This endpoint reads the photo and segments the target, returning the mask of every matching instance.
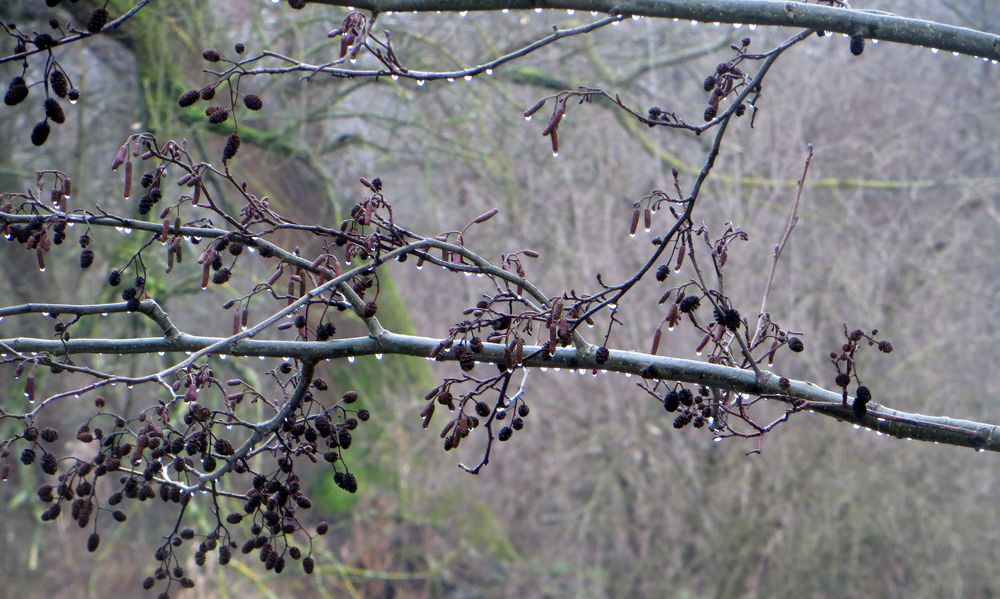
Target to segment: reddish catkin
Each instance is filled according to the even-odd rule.
[[[640,215],[640,208],[636,205],[633,212],[630,225],[629,234],[634,236],[637,230]]]
[[[662,330],[658,327],[655,331],[653,337],[651,352],[650,353],[656,355],[659,347],[662,334]]]

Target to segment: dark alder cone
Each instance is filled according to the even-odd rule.
[[[235,156],[240,146],[241,139],[238,133],[232,133],[228,138],[223,151],[223,162],[227,162]]]
[[[43,105],[46,117],[56,123],[61,124],[65,122],[65,114],[62,107],[56,99],[52,98],[47,98]]]
[[[32,130],[30,138],[33,145],[40,146],[44,144],[48,137],[50,132],[50,126],[47,120],[44,120],[37,123]]]
[[[377,305],[375,301],[370,301],[365,304],[364,309],[362,315],[365,318],[370,318],[374,317],[377,311]]]
[[[220,285],[224,284],[230,280],[231,276],[231,271],[227,268],[221,268],[213,274],[212,281],[215,285]]]
[[[705,121],[710,121],[716,117],[717,113],[717,107],[709,105],[705,110],[703,117]]]
[[[512,435],[512,428],[504,426],[506,427],[501,428],[498,434],[498,439],[501,441],[506,441],[510,439]]]
[[[213,112],[209,115],[208,119],[211,124],[219,124],[225,122],[228,118],[230,112],[226,109],[222,108]]]
[[[205,60],[209,62],[218,62],[221,58],[219,52],[213,49],[205,49],[202,55]]]
[[[856,392],[856,396],[857,400],[863,403],[867,403],[871,401],[872,397],[871,393],[868,387],[864,386],[859,386]]]
[[[108,281],[110,286],[118,286],[121,282],[122,276],[121,271],[117,270],[112,270],[109,274]]]
[[[714,318],[717,323],[732,331],[737,330],[741,324],[740,314],[737,310],[729,308],[716,308],[714,311]]]
[[[155,584],[155,579],[152,577],[147,577],[142,584],[142,588],[145,590],[150,590]]]
[[[666,280],[669,275],[670,269],[669,265],[664,264],[659,266],[656,272],[655,277],[657,281],[662,282]]]
[[[200,90],[187,90],[179,96],[177,102],[180,107],[187,107],[192,105],[198,101],[201,96]]]
[[[309,557],[305,557],[302,562],[303,569],[306,574],[312,574],[315,564],[313,558]]]
[[[103,7],[97,9],[91,14],[86,26],[89,33],[97,33],[101,31],[107,23],[110,16],[107,10]]]
[[[666,393],[663,400],[664,409],[669,412],[674,412],[680,407],[680,396],[674,389]]]
[[[31,447],[23,449],[20,455],[20,461],[25,465],[29,465],[33,463],[35,459],[36,455],[34,450]]]
[[[52,443],[58,440],[59,435],[57,430],[51,427],[45,427],[41,432],[41,436],[42,440],[48,443]]]
[[[69,88],[68,81],[64,73],[60,70],[54,69],[51,74],[49,79],[50,81],[50,86],[53,92],[57,97],[64,98],[67,96]]]
[[[78,101],[80,97],[80,91],[76,88],[70,88],[67,94],[67,98],[72,102]]]
[[[746,105],[742,103],[738,105],[737,105],[734,111],[734,114],[738,117],[739,117],[743,116],[746,112]]]
[[[679,310],[683,313],[691,313],[698,309],[700,305],[700,298],[697,296],[685,296],[679,304]]]
[[[610,356],[610,352],[607,348],[602,346],[597,349],[595,353],[595,359],[598,364],[603,364],[607,362]]]
[[[4,98],[4,103],[9,106],[13,106],[18,104],[25,100],[29,94],[29,89],[23,77],[17,76],[10,83]]]
[[[38,49],[45,50],[56,46],[58,43],[49,33],[40,33],[33,38],[32,42]]]
[[[703,87],[704,91],[709,92],[715,87],[717,83],[717,79],[714,75],[710,75],[706,77],[703,83]]]
[[[307,0],[288,0],[288,3],[291,8],[298,10],[304,8]]]
[[[475,409],[476,413],[481,417],[486,418],[490,413],[490,408],[485,402],[479,401],[476,404]]]
[[[841,373],[836,376],[835,382],[837,386],[842,387],[846,387],[850,382],[850,376],[844,373]]]
[[[694,404],[694,396],[692,392],[686,388],[682,388],[677,392],[679,401],[683,405],[689,407]]]
[[[347,392],[343,394],[342,399],[343,403],[351,404],[358,400],[358,392],[353,390]]]
[[[526,403],[521,403],[518,408],[517,412],[519,416],[523,418],[528,416],[530,410]]]
[[[804,351],[804,344],[801,339],[797,337],[794,337],[788,340],[788,346],[791,351],[798,353]]]
[[[256,111],[261,109],[263,105],[262,100],[259,96],[251,94],[245,96],[243,100],[244,104],[249,110]]]
[[[881,352],[886,353],[891,353],[893,350],[893,346],[890,341],[885,340],[878,342],[878,348]]]
[[[243,43],[236,43],[234,46],[234,51],[238,54],[243,54],[245,50],[245,44]]]
[[[58,464],[55,456],[50,453],[44,453],[40,461],[41,468],[46,474],[53,475],[56,473]]]
[[[210,100],[214,97],[216,92],[214,86],[208,85],[210,86],[206,86],[200,90],[200,95],[203,100]]]
[[[330,322],[326,322],[319,325],[316,330],[316,339],[319,341],[325,341],[333,337],[336,332],[336,328],[334,324]]]
[[[864,36],[860,33],[856,33],[851,36],[850,41],[850,50],[853,55],[858,56],[862,54],[864,50],[865,42]]]
[[[98,547],[100,540],[98,533],[93,533],[88,537],[87,544],[87,548],[89,552],[94,552]]]

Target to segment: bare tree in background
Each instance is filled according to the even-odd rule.
[[[426,395],[423,426],[434,424],[446,452],[476,442],[476,460],[460,467],[477,474],[531,422],[531,384],[541,368],[638,376],[639,395],[661,403],[675,428],[698,428],[717,439],[747,439],[747,453],[759,452],[765,436],[805,411],[822,414],[891,435],[992,451],[1000,449],[997,425],[896,411],[880,402],[878,382],[863,377],[862,366],[894,348],[870,323],[829,323],[841,338],[834,347],[816,347],[768,307],[773,292],[795,286],[781,280],[781,259],[795,231],[814,149],[805,147],[794,197],[766,271],[751,274],[726,268],[748,235],[736,221],[705,225],[696,209],[731,127],[752,128],[757,112],[767,109],[769,74],[784,54],[818,36],[841,33],[854,56],[876,40],[922,45],[995,63],[1000,56],[1000,39],[992,34],[851,8],[840,2],[817,4],[688,0],[654,5],[559,2],[538,7],[602,12],[586,25],[559,31],[466,68],[415,71],[377,24],[380,14],[399,11],[524,9],[516,3],[389,2],[364,4],[330,32],[332,60],[318,65],[266,49],[204,50],[206,84],[178,95],[179,108],[204,107],[204,120],[227,133],[221,154],[210,161],[183,140],[162,140],[149,133],[130,134],[110,161],[131,211],[113,211],[73,194],[75,182],[59,170],[42,171],[28,190],[3,194],[0,217],[7,241],[21,245],[44,271],[53,260],[71,260],[92,269],[109,228],[143,238],[141,248],[103,274],[121,302],[53,303],[44,298],[0,309],[5,329],[0,349],[22,391],[0,405],[0,419],[15,426],[1,443],[3,479],[18,460],[50,477],[37,489],[48,521],[66,514],[88,532],[87,549],[96,551],[105,520],[126,520],[121,503],[155,500],[176,504],[176,524],[155,550],[156,565],[142,586],[170,589],[195,585],[178,556],[189,545],[200,567],[211,553],[224,565],[237,552],[259,555],[266,568],[281,572],[292,559],[313,572],[312,542],[327,526],[307,526],[301,513],[312,505],[300,486],[300,469],[325,461],[339,487],[354,494],[359,483],[350,466],[354,432],[371,418],[351,389],[333,389],[321,371],[327,361],[396,354],[456,363]],[[467,215],[461,228],[421,234],[393,215],[392,173],[358,173],[357,202],[336,226],[295,219],[281,211],[249,183],[254,164],[242,162],[240,119],[247,111],[277,110],[255,91],[264,78],[392,79],[423,87],[487,76],[542,48],[641,16],[798,27],[799,31],[772,48],[757,48],[751,34],[720,50],[718,66],[704,75],[702,106],[635,106],[612,89],[584,87],[555,90],[524,110],[556,156],[573,159],[572,118],[602,106],[663,135],[690,135],[708,139],[703,164],[690,175],[675,170],[609,225],[635,237],[642,227],[655,235],[640,267],[621,279],[594,274],[587,288],[549,289],[531,276],[532,265],[546,256],[533,248],[510,247],[494,259],[476,251],[476,238],[498,211]],[[36,146],[54,142],[76,103],[86,98],[61,60],[76,44],[124,25],[151,2],[143,0],[118,16],[98,7],[78,25],[52,22],[50,33],[6,28],[15,51],[0,61],[21,67],[6,89],[5,104],[30,106],[42,117],[25,136]],[[404,335],[384,327],[381,294],[386,269],[397,263],[479,278],[480,297],[433,337]],[[195,270],[202,288],[223,287],[234,294],[218,308],[228,331],[211,336],[183,330],[157,301],[152,281]],[[621,349],[615,339],[640,288],[658,298],[661,321],[640,352]],[[803,382],[769,370],[777,355],[806,351],[829,355],[829,379]],[[168,366],[138,374],[93,368],[87,357],[105,354],[150,356],[161,353],[176,357]],[[160,331],[153,337],[87,337],[90,321],[111,315],[151,321]],[[208,357],[281,358],[279,365],[263,370],[260,383],[218,373]],[[679,327],[695,332],[701,362],[659,355],[665,334]],[[45,421],[62,403],[92,401],[94,410],[75,430],[57,430]],[[104,395],[117,384],[145,391],[146,401],[110,406]],[[726,291],[732,278],[759,279],[763,297],[736,297]],[[185,523],[192,502],[207,503],[212,525],[197,532]],[[410,301],[435,302],[441,291],[432,283],[403,293]],[[361,321],[368,334],[351,337],[337,331]],[[79,445],[64,447],[58,440],[74,433]]]

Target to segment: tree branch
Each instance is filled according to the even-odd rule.
[[[772,0],[309,0],[315,4],[356,7],[375,12],[485,11],[543,9],[570,9],[610,14],[698,20],[704,22],[715,22],[797,27],[841,33],[848,35],[859,33],[867,38],[938,49],[1000,61],[1000,36],[972,29],[884,13],[793,2],[776,2]]]

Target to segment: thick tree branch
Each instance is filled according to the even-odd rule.
[[[793,2],[779,2],[771,0],[309,0],[315,4],[351,6],[377,12],[484,11],[542,9],[570,9],[618,15],[631,15],[664,18],[690,19],[699,21],[797,27],[848,34],[860,33],[867,38],[938,49],[1000,61],[1000,36],[971,29],[884,13]]]
[[[770,397],[789,401],[795,398],[807,401],[806,407],[814,412],[894,436],[1000,452],[1000,425],[903,412],[875,403],[869,404],[868,415],[860,422],[853,417],[850,405],[844,407],[840,393],[824,389],[810,382],[792,380],[787,390],[782,388],[779,375],[763,370],[759,381],[754,371],[690,360],[615,350],[611,351],[607,363],[599,364],[593,355],[580,356],[574,348],[561,348],[549,357],[542,347],[525,347],[524,368],[542,367],[617,372],[704,385],[714,388]],[[319,342],[237,340],[217,349],[215,353],[237,356],[293,357],[306,362],[378,354],[429,357],[440,344],[438,339],[385,332],[380,338],[365,337]],[[26,338],[0,339],[0,343],[20,352],[47,352],[52,355],[97,353],[142,354],[153,352],[195,352],[220,343],[225,339],[181,334],[174,339],[146,338],[123,340],[97,339],[78,339],[65,342]],[[487,343],[475,357],[478,362],[500,364],[505,362],[505,345]],[[454,348],[441,354],[437,359],[453,361],[458,359]],[[119,381],[127,383],[132,380],[123,376]]]

